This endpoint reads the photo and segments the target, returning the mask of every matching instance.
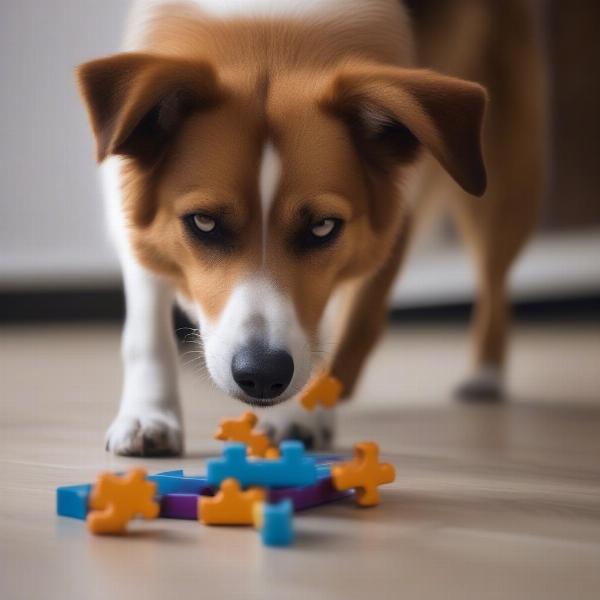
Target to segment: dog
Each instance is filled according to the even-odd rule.
[[[476,258],[481,290],[475,317],[476,371],[461,390],[465,396],[500,395],[507,315],[505,285],[508,268],[534,225],[537,196],[535,136],[524,140],[536,117],[525,90],[534,81],[523,67],[487,77],[495,48],[480,56],[475,43],[494,38],[500,26],[467,0],[445,3],[446,21],[459,17],[469,3],[471,39],[458,39],[438,30],[434,52],[423,59],[426,40],[440,19],[428,25],[426,9],[413,16],[400,0],[140,0],[133,5],[122,53],[84,63],[76,74],[95,138],[110,226],[122,267],[127,309],[123,337],[124,383],[119,411],[106,436],[107,449],[121,455],[177,455],[184,451],[172,310],[175,301],[197,325],[207,368],[215,384],[229,395],[256,407],[272,407],[300,394],[316,367],[340,381],[343,398],[351,396],[362,367],[384,326],[388,295],[418,219],[420,199],[442,187]],[[317,447],[331,438],[331,421],[321,413],[301,418],[294,407],[274,428],[274,436],[303,435]],[[482,128],[487,101],[485,87],[468,79],[494,85],[503,75],[508,78],[487,112],[484,145],[492,173],[488,184],[482,149]],[[335,316],[336,331],[325,333],[327,315]]]

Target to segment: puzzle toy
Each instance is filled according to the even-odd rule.
[[[215,435],[215,439],[222,441],[239,442],[246,444],[248,449],[248,455],[256,457],[265,457],[271,446],[271,441],[265,433],[258,433],[252,431],[257,422],[257,418],[255,414],[250,411],[246,411],[239,419],[227,419],[222,421],[219,429]],[[272,453],[268,458],[273,458]]]
[[[272,503],[287,499],[291,501],[295,512],[305,510],[354,495],[354,489],[338,490],[334,486],[329,472],[319,470],[317,482],[313,485],[298,487],[279,488],[267,490],[268,501]],[[190,520],[198,520],[201,513],[199,506],[198,495],[187,493],[174,493],[161,496],[161,517]]]
[[[134,517],[139,515],[146,519],[153,519],[159,516],[159,504],[153,500],[156,492],[156,484],[146,480],[146,472],[142,469],[134,469],[125,475],[121,476],[109,473],[103,473],[99,477],[89,496],[89,512],[86,520],[88,528],[92,533],[99,534],[111,533],[116,534],[125,532],[128,522]]]
[[[326,408],[331,408],[336,404],[340,397],[343,389],[342,383],[336,378],[326,373],[320,373],[312,380],[301,394],[300,402],[306,410],[313,410],[319,404]]]
[[[335,465],[331,468],[332,481],[338,490],[356,488],[356,502],[361,506],[375,506],[380,502],[378,486],[393,482],[395,478],[395,470],[393,465],[378,462],[379,458],[379,447],[373,442],[363,442],[355,445],[355,456],[352,462]]]
[[[130,520],[138,516],[147,519],[158,517],[193,520],[209,525],[255,525],[265,546],[287,546],[293,542],[292,516],[294,512],[354,496],[359,506],[373,506],[379,503],[379,486],[394,481],[395,471],[392,465],[379,462],[379,449],[374,442],[363,442],[355,446],[355,457],[350,461],[339,455],[307,455],[301,441],[285,441],[277,448],[271,445],[266,436],[252,432],[257,417],[248,412],[237,419],[223,421],[216,437],[228,440],[244,438],[247,443],[226,443],[221,457],[207,460],[207,475],[185,475],[183,470],[172,470],[148,476],[143,469],[134,469],[125,474],[101,473],[95,485],[89,484],[63,486],[56,489],[56,514],[87,521],[88,529],[94,534],[124,533]]]
[[[160,502],[160,518],[198,520],[198,496],[213,496],[214,490],[208,483],[206,477],[193,475],[184,475],[183,470],[173,470],[148,476],[147,480],[157,484],[156,492]],[[355,492],[351,490],[338,491],[332,484],[330,473],[332,465],[338,463],[345,458],[340,455],[314,455],[317,472],[317,482],[313,485],[272,489],[268,490],[269,502],[275,502],[287,498],[292,501],[295,511],[304,510],[351,496]],[[90,484],[64,486],[57,488],[56,498],[57,502],[56,509],[58,515],[85,520],[88,513],[88,498],[92,488]]]
[[[255,504],[253,514],[255,527],[260,531],[263,544],[267,546],[289,546],[293,540],[293,534],[292,517],[293,509],[291,501],[288,498],[276,504],[261,502]]]
[[[282,487],[313,485],[317,479],[317,470],[314,458],[306,457],[303,444],[297,441],[287,441],[280,444],[281,457],[276,459],[248,459],[246,449],[243,444],[232,443],[225,446],[222,458],[211,459],[207,460],[207,480],[210,485],[217,486],[225,479],[232,477],[239,481],[241,487],[256,486],[273,488]]]
[[[214,497],[199,497],[198,519],[205,524],[214,525],[253,525],[253,507],[255,503],[264,501],[266,496],[265,490],[258,488],[251,488],[246,491],[242,491],[237,480],[231,478],[223,480],[219,491]]]

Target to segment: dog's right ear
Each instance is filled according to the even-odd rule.
[[[364,151],[375,147],[374,161],[382,165],[388,160],[411,159],[420,145],[427,148],[459,185],[470,193],[481,197],[486,187],[486,172],[482,154],[481,139],[482,124],[487,98],[485,90],[478,84],[420,69],[410,69],[366,63],[348,63],[335,72],[320,104],[329,111],[343,118],[357,134],[360,147]]]
[[[80,90],[86,106],[96,140],[98,162],[103,161],[108,156],[114,154],[130,156],[145,164],[152,164],[159,158],[166,144],[183,120],[190,112],[214,105],[223,95],[215,70],[208,62],[185,60],[140,53],[124,53],[88,62],[78,67],[76,72]]]

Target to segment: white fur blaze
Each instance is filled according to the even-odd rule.
[[[268,231],[268,225],[270,212],[276,196],[281,177],[281,160],[275,148],[271,142],[267,142],[264,147],[261,162],[259,176],[259,191],[261,204],[262,224],[262,241],[263,263],[265,259]]]

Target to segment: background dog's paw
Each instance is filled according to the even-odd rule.
[[[258,428],[267,433],[272,440],[278,444],[283,440],[293,439],[303,441],[307,450],[322,450],[330,448],[333,442],[335,431],[335,410],[318,408],[309,412],[305,410],[295,401],[290,401],[281,405],[270,408],[258,416],[260,417]]]
[[[505,391],[503,378],[501,369],[497,367],[487,366],[480,368],[456,388],[455,395],[457,399],[469,402],[495,402],[503,400],[505,396]]]
[[[170,412],[149,412],[139,416],[125,415],[118,415],[108,430],[106,436],[106,449],[116,454],[124,456],[144,456],[148,457],[169,456],[177,456],[183,453],[183,434],[179,419]]]

